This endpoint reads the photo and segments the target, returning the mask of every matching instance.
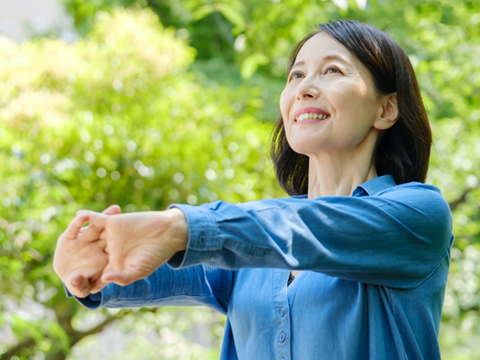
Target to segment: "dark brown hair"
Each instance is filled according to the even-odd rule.
[[[324,32],[343,45],[361,61],[371,73],[377,91],[381,96],[397,92],[397,97],[399,112],[399,120],[390,128],[382,132],[376,147],[374,158],[376,170],[379,176],[388,174],[392,175],[397,184],[415,181],[424,182],[427,174],[432,140],[429,122],[421,97],[420,91],[413,68],[406,53],[392,38],[377,28],[355,21],[345,21],[341,20],[318,25],[319,30],[311,33],[304,38],[296,45],[291,54],[288,71],[289,73],[302,46],[311,38],[319,33]],[[277,178],[280,184],[289,195],[295,195],[306,194],[308,190],[308,172],[309,160],[307,156],[294,152],[286,140],[282,116],[275,125],[272,133],[271,154]]]

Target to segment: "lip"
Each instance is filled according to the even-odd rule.
[[[293,118],[296,119],[301,115],[305,113],[313,113],[323,115],[331,115],[321,109],[313,107],[304,107],[306,108],[301,108],[296,110],[293,115]]]

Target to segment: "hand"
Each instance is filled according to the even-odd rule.
[[[104,252],[106,245],[105,240],[100,240],[100,235],[103,229],[90,225],[86,227],[82,227],[85,221],[82,217],[76,216],[67,229],[59,238],[56,247],[53,264],[55,271],[65,285],[69,292],[78,297],[86,297],[90,293],[92,285],[95,281],[99,279],[108,262],[108,255]],[[105,210],[103,214],[110,215],[119,214],[121,211],[120,206],[114,205]],[[92,241],[80,241],[79,236],[86,240],[87,236]]]
[[[101,243],[105,242],[108,255],[108,263],[101,278],[97,279],[92,287],[92,292],[100,291],[108,282],[113,282],[119,285],[124,286],[151,275],[157,268],[167,261],[178,251],[185,250],[188,240],[188,225],[182,211],[177,208],[173,208],[168,210],[159,212],[142,212],[109,216],[91,211],[79,211],[75,220],[79,222],[87,221],[97,229],[104,229],[99,238]],[[87,231],[78,240],[89,244],[94,244],[93,236]]]

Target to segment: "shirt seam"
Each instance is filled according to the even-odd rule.
[[[163,297],[146,299],[147,300],[155,300],[170,299],[180,297],[199,298],[208,299],[212,299],[210,298],[216,299],[218,298],[224,300],[228,302],[227,299],[222,296],[217,296],[211,295],[207,296],[195,295],[182,294],[180,295],[171,295]],[[139,299],[135,297],[124,297],[120,299],[115,297],[116,298],[111,299],[107,302],[101,305],[104,306],[108,306],[109,304],[110,303],[128,301],[134,301]]]
[[[426,277],[422,279],[418,282],[412,286],[404,290],[412,290],[420,286],[431,278],[436,272],[438,270],[445,259],[445,258],[449,258],[449,249],[448,247],[445,251],[445,253],[435,267]]]

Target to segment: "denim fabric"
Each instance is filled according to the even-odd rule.
[[[443,301],[449,266],[449,253],[452,242],[452,220],[448,205],[437,188],[419,183],[396,185],[391,176],[381,176],[358,186],[350,196],[332,196],[310,199],[305,196],[257,201],[234,205],[224,202],[216,202],[200,206],[174,205],[185,213],[189,227],[189,240],[187,250],[177,254],[149,277],[125,287],[110,284],[100,293],[78,300],[89,308],[182,305],[205,305],[228,315],[220,359],[265,360],[351,360],[440,359],[438,336]],[[290,269],[303,270],[287,288]]]

